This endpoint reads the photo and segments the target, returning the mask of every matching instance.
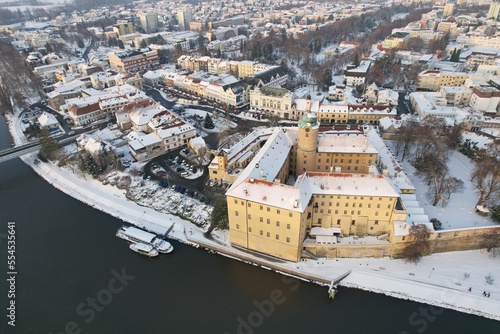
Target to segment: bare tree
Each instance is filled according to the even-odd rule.
[[[430,250],[429,240],[430,232],[424,224],[419,224],[410,227],[409,233],[409,237],[411,240],[407,244],[403,250],[402,254],[406,261],[411,262],[416,264],[421,261],[422,256],[429,254]]]
[[[461,180],[451,176],[449,176],[449,172],[447,168],[443,168],[436,173],[432,178],[428,193],[432,200],[432,205],[436,206],[440,201],[444,207],[445,206],[453,193],[463,190],[464,186],[464,182]]]
[[[498,146],[498,141],[497,141],[489,145],[485,155],[481,159],[476,162],[476,166],[471,175],[471,181],[473,182],[476,189],[479,194],[479,198],[476,205],[484,205],[484,204],[497,202],[500,198],[500,164],[498,157],[500,154],[500,150]]]

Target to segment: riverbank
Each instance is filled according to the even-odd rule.
[[[85,178],[78,174],[74,174],[68,169],[60,168],[53,164],[38,162],[34,153],[21,157],[35,172],[56,188],[73,197],[95,208],[131,224],[162,234],[171,228],[168,237],[196,247],[201,246],[226,256],[268,269],[294,276],[321,284],[334,280],[351,270],[351,274],[341,282],[341,286],[350,287],[429,304],[494,319],[500,321],[500,290],[497,283],[492,285],[485,284],[485,277],[489,275],[500,280],[500,270],[497,259],[489,257],[486,251],[471,251],[434,254],[423,258],[418,265],[406,263],[402,260],[380,259],[330,259],[306,260],[296,263],[287,262],[233,247],[229,244],[226,233],[218,233],[212,238],[207,238],[202,230],[195,225],[176,216],[157,212],[149,208],[142,207],[126,199],[124,191],[111,186],[103,186],[100,182],[89,177]],[[485,290],[490,292],[490,299],[482,295]]]

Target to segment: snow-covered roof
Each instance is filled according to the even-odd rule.
[[[201,137],[197,137],[190,139],[190,143],[192,147],[196,150],[198,150],[201,148],[207,147],[206,146],[206,144],[203,138]]]
[[[130,118],[133,123],[137,126],[142,126],[147,124],[151,121],[154,116],[160,113],[165,110],[165,108],[158,104],[159,105],[153,105],[142,108],[135,108],[130,114]]]
[[[59,123],[54,115],[51,114],[46,112],[43,112],[38,118],[38,123],[39,121],[41,128],[46,127],[54,125],[59,125]]]
[[[329,134],[319,134],[318,139],[318,153],[327,152],[350,153],[370,153],[377,154],[377,151],[373,145],[368,140],[363,134],[351,133],[344,133],[336,135]]]

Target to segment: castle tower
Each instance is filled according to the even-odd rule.
[[[217,156],[218,168],[218,169],[223,170],[225,170],[227,166],[227,158],[226,154],[223,149],[222,149]]]
[[[296,177],[307,171],[315,171],[315,164],[318,141],[318,136],[319,124],[316,114],[309,112],[300,119],[298,123],[298,142],[296,160]]]

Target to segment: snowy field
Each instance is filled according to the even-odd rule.
[[[464,181],[464,189],[460,192],[454,193],[445,207],[440,204],[436,206],[432,206],[432,201],[428,198],[427,191],[428,187],[423,178],[415,175],[415,169],[410,162],[408,158],[401,163],[408,176],[415,187],[415,193],[419,202],[429,219],[436,218],[441,221],[443,230],[478,227],[481,226],[498,226],[499,224],[494,222],[488,217],[478,215],[475,211],[475,206],[478,199],[478,194],[470,180],[470,176],[474,166],[473,162],[467,157],[458,151],[451,151],[447,164],[450,171],[450,175]],[[467,132],[464,135],[464,139],[470,139],[474,141],[479,142],[478,146],[483,147],[488,141],[487,137]],[[391,141],[386,141],[387,147],[393,147]]]

